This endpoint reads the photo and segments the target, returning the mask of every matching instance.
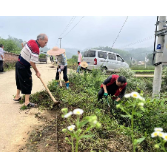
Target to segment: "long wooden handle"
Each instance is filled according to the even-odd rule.
[[[52,95],[50,91],[43,81],[41,77],[39,77],[39,78],[43,84],[49,94],[52,99],[54,103],[58,103],[58,101],[56,101],[54,97]]]
[[[61,73],[59,71],[59,78],[60,86],[62,87],[61,77]]]

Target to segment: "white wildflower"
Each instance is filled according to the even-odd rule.
[[[127,98],[131,97],[131,94],[125,94],[125,96],[123,97]]]
[[[75,125],[72,125],[67,127],[69,131],[73,131],[75,129]]]
[[[63,116],[65,117],[63,118],[67,118],[73,114],[73,112],[71,111]]]
[[[137,98],[141,97],[138,92],[132,92],[131,95],[131,97],[136,98]]]
[[[81,109],[75,109],[73,112],[73,114],[77,115],[81,115],[84,111]]]
[[[163,137],[166,142],[167,140],[167,133],[163,133]]]
[[[151,135],[151,137],[157,137],[159,132],[153,132]]]
[[[163,132],[158,132],[158,136],[163,138],[164,134]]]
[[[142,98],[138,92],[132,92],[131,95],[131,97],[139,99],[143,101],[145,101],[145,99],[143,97]]]
[[[156,132],[159,131],[157,132],[162,132],[163,130],[163,128],[154,128],[154,131]]]

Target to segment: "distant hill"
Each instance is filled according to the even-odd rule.
[[[151,60],[153,51],[153,46],[152,46],[145,48],[132,48],[116,49],[112,49],[112,48],[107,46],[103,47],[104,46],[99,46],[91,49],[100,49],[98,50],[112,51],[117,53],[121,55],[128,64],[130,62],[130,58],[133,57],[133,59],[137,60],[138,61],[144,61],[146,55],[149,55],[149,59]],[[66,55],[68,59],[72,58],[73,55],[77,55],[78,51],[78,49],[74,48],[64,48],[66,51]],[[15,50],[21,50],[21,44],[23,41],[22,39],[18,39],[10,36],[6,40],[10,41],[11,40],[16,44],[18,48]],[[40,48],[40,51],[46,52],[51,49],[47,47],[43,47],[45,48]],[[92,48],[91,47],[87,48],[84,49],[84,50],[80,50],[82,54],[85,50],[86,50],[90,49]],[[0,38],[1,40],[5,40],[1,38]],[[5,47],[7,47],[6,44]],[[19,53],[21,52],[19,51],[18,51]]]
[[[44,47],[45,48],[40,48],[40,51],[43,52],[48,52],[46,51],[50,50],[50,48]]]
[[[68,59],[72,58],[73,55],[78,55],[78,49],[74,48],[63,48],[66,50],[66,54],[67,58]]]
[[[128,51],[132,56],[135,60],[140,61],[144,61],[146,56],[148,56],[148,55],[153,53],[153,47],[150,47],[146,48],[140,48],[132,49],[128,50]]]

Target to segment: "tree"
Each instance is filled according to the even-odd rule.
[[[21,50],[20,46],[19,48],[16,41],[10,38],[8,39],[4,39],[0,38],[0,44],[3,44],[4,45],[4,49],[5,51],[14,53],[19,54]]]

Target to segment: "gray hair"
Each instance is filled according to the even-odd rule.
[[[38,39],[44,40],[46,36],[47,38],[47,35],[45,34],[40,34],[37,36],[37,40],[40,40]]]

